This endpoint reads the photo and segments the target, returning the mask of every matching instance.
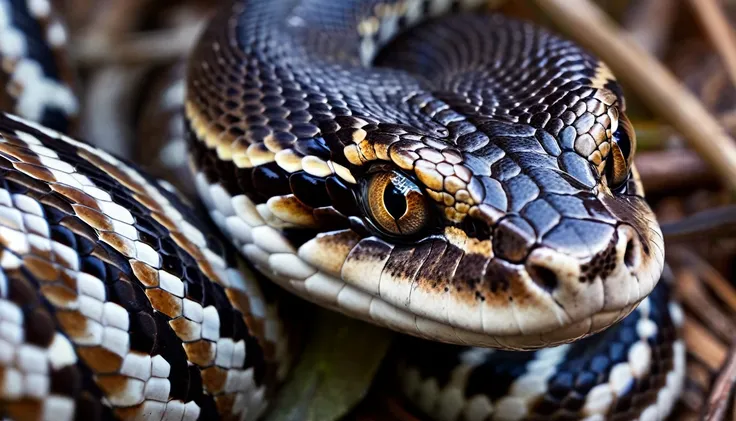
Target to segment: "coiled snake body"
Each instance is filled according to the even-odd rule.
[[[191,162],[199,194],[215,224],[256,269],[282,287],[312,302],[418,338],[405,340],[400,368],[403,390],[417,408],[438,419],[661,419],[670,413],[684,376],[684,350],[676,334],[682,317],[660,277],[664,262],[662,237],[631,162],[636,143],[619,87],[605,65],[576,45],[529,24],[469,9],[482,1],[420,0],[387,1],[237,0],[224,5],[201,38],[190,59],[185,110]],[[0,119],[2,177],[0,321],[0,415],[14,419],[256,419],[289,367],[288,334],[248,269],[175,194],[129,163],[19,117],[8,115]],[[3,4],[16,15],[36,11],[21,1]]]

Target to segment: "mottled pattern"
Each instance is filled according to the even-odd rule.
[[[413,335],[447,342],[515,349],[530,349],[572,341],[603,329],[627,315],[653,289],[661,273],[664,255],[661,233],[643,195],[636,171],[627,164],[635,144],[616,142],[628,135],[621,90],[606,66],[578,46],[531,25],[480,12],[443,15],[482,3],[478,1],[427,0],[335,2],[320,0],[262,2],[238,0],[223,9],[208,28],[190,60],[186,114],[198,190],[216,223],[260,270],[281,285],[314,302]],[[374,173],[400,173],[401,184],[423,193],[423,199],[412,205],[430,214],[422,228],[400,236],[383,227],[366,203]],[[404,208],[392,202],[397,218]]]
[[[253,275],[170,190],[164,189],[144,173],[104,152],[12,115],[0,114],[0,339],[0,416],[18,420],[52,419],[57,420],[133,419],[180,420],[255,419],[264,410],[277,382],[283,378],[289,366],[289,342],[275,308],[266,301]]]
[[[404,357],[399,370],[403,392],[417,410],[443,421],[501,421],[561,419],[662,420],[668,416],[681,390],[685,376],[685,349],[678,332],[683,321],[681,308],[670,301],[670,286],[662,281],[631,315],[604,332],[573,343],[529,353],[524,353],[452,346],[416,340],[407,340],[400,344]]]
[[[2,65],[0,72],[0,110],[13,113],[42,124],[47,127],[67,133],[74,129],[79,109],[79,103],[72,90],[73,75],[68,65],[66,53],[68,33],[66,29],[53,9],[50,0],[0,0],[0,58]]]

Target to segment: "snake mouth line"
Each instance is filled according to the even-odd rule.
[[[405,290],[412,302],[397,298],[391,289],[380,292],[381,286],[365,286],[373,278],[370,259],[365,262],[365,271],[358,270],[353,274],[347,273],[343,266],[355,244],[340,254],[329,248],[320,249],[318,261],[305,248],[295,249],[272,224],[279,219],[268,211],[267,205],[256,205],[244,195],[230,196],[220,184],[208,182],[203,173],[197,173],[197,189],[207,205],[213,219],[257,269],[278,284],[299,296],[315,303],[354,317],[398,331],[427,339],[457,344],[519,350],[528,350],[571,342],[603,330],[627,316],[656,284],[656,273],[663,260],[658,256],[641,262],[638,269],[642,279],[633,275],[625,265],[621,265],[606,280],[596,279],[592,288],[579,281],[579,267],[574,274],[574,284],[586,287],[579,291],[570,291],[565,303],[572,302],[576,307],[568,307],[541,289],[526,275],[525,285],[538,296],[535,300],[522,307],[521,302],[506,306],[506,313],[515,321],[504,325],[497,322],[503,315],[503,307],[481,306],[470,308],[460,303],[454,304],[449,300],[415,287]],[[463,324],[463,314],[484,314],[491,323]],[[413,302],[423,303],[434,299],[433,305],[415,308]],[[626,239],[622,238],[619,253],[624,253]],[[459,322],[450,318],[451,314],[460,314]],[[548,310],[538,310],[542,304]]]

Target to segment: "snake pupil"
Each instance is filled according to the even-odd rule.
[[[620,149],[623,156],[628,159],[631,152],[631,142],[627,131],[622,125],[616,131],[613,136]]]
[[[405,196],[397,187],[392,180],[386,186],[383,197],[386,209],[393,218],[398,220],[400,218],[406,213],[407,207],[407,201]]]

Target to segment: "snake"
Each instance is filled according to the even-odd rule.
[[[298,355],[281,292],[399,333],[396,380],[408,408],[436,420],[666,419],[677,401],[685,374],[685,349],[679,333],[684,317],[671,292],[673,275],[664,263],[664,240],[633,163],[637,137],[626,113],[623,91],[607,65],[577,44],[536,25],[482,9],[481,0],[227,0],[220,6],[189,55],[182,111],[190,166],[204,213],[170,186],[133,162],[74,138],[78,110],[71,73],[65,70],[66,35],[49,1],[1,0],[0,43],[6,88],[0,107],[0,418],[19,420],[255,420],[264,415]]]

